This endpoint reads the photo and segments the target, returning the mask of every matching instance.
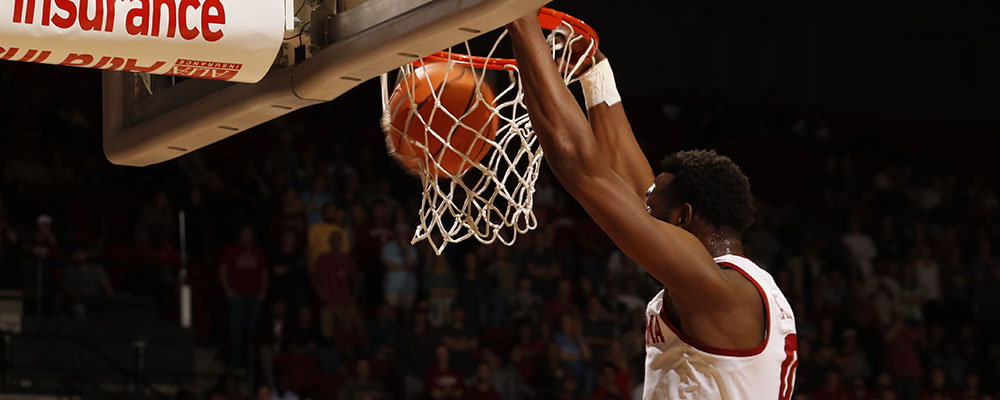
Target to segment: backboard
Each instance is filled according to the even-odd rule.
[[[287,7],[294,7],[295,29],[287,30],[284,41],[272,67],[260,82],[252,84],[113,71],[103,71],[104,127],[103,134],[105,155],[113,164],[147,166],[175,158],[298,109],[332,100],[361,83],[402,65],[497,28],[546,4],[547,0],[296,0]]]

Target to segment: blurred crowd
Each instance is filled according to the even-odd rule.
[[[208,393],[178,392],[178,398],[243,399],[636,399],[641,394],[644,356],[644,306],[655,293],[645,273],[620,252],[546,171],[539,180],[535,200],[539,228],[508,246],[467,243],[449,246],[439,258],[424,243],[411,244],[421,185],[386,157],[372,100],[361,95],[303,111],[167,163],[141,169],[112,166],[103,160],[99,145],[100,122],[79,96],[53,100],[44,115],[9,99],[0,100],[0,109],[10,128],[0,138],[0,287],[25,291],[44,316],[88,319],[88,304],[107,298],[151,300],[164,320],[178,320],[178,286],[185,282],[193,287],[193,328],[200,342],[217,347],[223,363],[252,373],[226,376]],[[798,324],[800,355],[795,399],[996,399],[1000,374],[1000,264],[994,244],[1000,237],[996,179],[943,165],[931,167],[903,158],[887,159],[837,146],[837,129],[817,113],[780,111],[772,105],[740,110],[714,100],[636,99],[633,126],[652,161],[677,148],[716,147],[742,165],[756,191],[759,213],[745,238],[746,255],[771,272],[793,306]],[[811,160],[790,172],[777,157],[783,163]]]

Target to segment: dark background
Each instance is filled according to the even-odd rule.
[[[559,0],[549,5],[585,20],[599,32],[639,141],[652,163],[679,149],[708,148],[732,157],[749,177],[759,204],[758,222],[747,235],[748,254],[771,272],[792,304],[799,324],[801,356],[796,398],[826,399],[923,398],[996,399],[1000,374],[996,329],[1000,320],[997,189],[998,171],[993,161],[1000,131],[998,5],[985,1],[669,2],[622,2]],[[160,374],[145,377],[178,390],[177,398],[239,399],[267,382],[259,365],[221,368],[229,339],[227,304],[217,270],[241,225],[254,227],[258,245],[272,257],[279,246],[272,220],[281,216],[286,188],[304,198],[316,176],[327,177],[333,198],[346,198],[371,220],[374,197],[397,202],[390,224],[412,225],[421,185],[387,158],[379,126],[378,82],[366,82],[335,101],[296,112],[176,160],[144,168],[113,166],[104,159],[101,148],[100,71],[0,61],[0,233],[15,232],[19,239],[0,248],[0,287],[20,291],[26,304],[25,333],[15,337],[11,376],[32,378],[36,392],[95,395],[84,382],[23,354],[55,337],[68,343],[99,342],[131,372],[134,337],[162,331],[150,349],[164,349],[163,340],[215,355],[212,362],[197,361],[193,379],[187,363],[172,370],[165,360]],[[547,289],[568,280],[579,317],[592,297],[598,300],[622,347],[643,337],[634,323],[642,314],[622,305],[627,294],[645,302],[652,294],[642,275],[608,269],[618,253],[546,171],[538,185],[555,193],[552,203],[537,205],[541,229],[524,236],[509,252],[518,275],[528,277],[545,304],[533,312],[546,323],[565,302]],[[335,398],[341,385],[360,380],[353,361],[375,359],[383,386],[396,388],[404,375],[422,379],[428,371],[400,338],[389,357],[372,348],[326,339],[317,347],[341,352],[344,360],[336,367],[314,365],[316,358],[291,344],[279,371],[302,397]],[[621,364],[601,352],[580,371],[545,353],[531,359],[542,373],[522,375],[538,398],[611,398],[601,375],[609,360],[617,377],[641,384],[641,355],[632,350]],[[189,269],[196,307],[194,329],[177,333],[176,280],[150,282],[135,278],[176,271],[176,260],[147,258],[149,249],[176,256],[179,243],[168,236],[163,244],[144,242],[138,232],[158,229],[144,222],[151,213],[174,215],[178,209],[201,212]],[[380,319],[382,260],[353,253],[367,291],[358,295],[361,324],[376,336],[391,328],[412,338],[412,322],[429,296],[424,277],[431,263],[426,246],[420,245],[418,305],[395,315],[391,325]],[[109,272],[117,297],[102,306],[92,304],[84,320],[67,304],[61,278],[78,246]],[[491,349],[503,360],[493,373],[524,367],[512,354],[528,346],[515,337],[524,320],[501,319],[499,323],[476,322],[477,350]],[[445,256],[457,281],[467,284],[465,257],[471,253],[488,294],[501,293],[493,270],[496,248],[467,244],[451,246]],[[60,255],[40,261],[30,250],[40,242],[35,219],[42,213],[51,215]],[[879,251],[866,274],[844,240],[853,232],[868,237]],[[879,303],[908,310],[905,334],[886,338],[899,321],[883,321],[870,314]],[[560,327],[534,324],[530,346],[554,346]],[[940,279],[915,285],[910,270],[930,262]],[[321,306],[308,283],[298,289],[313,296],[303,308],[317,314]],[[343,165],[351,167],[361,186],[350,189],[347,174],[329,172]],[[371,228],[351,217],[342,225],[359,236]],[[559,263],[557,278],[544,278],[532,268]],[[459,334],[441,325],[428,343]],[[457,303],[469,305],[477,293],[459,290]],[[262,306],[263,316],[281,296],[270,293]],[[101,363],[87,379],[101,382],[100,370],[116,368]],[[118,332],[78,338],[83,329]],[[1,380],[6,391],[31,391]],[[938,284],[937,299],[920,291]],[[206,199],[202,205],[190,201],[196,190]],[[169,200],[166,206],[155,205],[160,193]],[[72,359],[57,350],[47,357]],[[816,270],[802,269],[816,258]],[[478,381],[468,369],[469,386]]]

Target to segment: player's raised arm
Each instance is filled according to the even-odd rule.
[[[508,26],[514,47],[531,122],[545,153],[547,161],[560,182],[623,251],[669,288],[678,307],[689,309],[719,307],[734,300],[722,274],[701,242],[685,230],[650,216],[643,199],[634,188],[613,170],[611,161],[603,155],[590,124],[560,77],[536,18],[532,15],[513,22]]]
[[[654,176],[649,163],[637,142],[618,93],[614,76],[609,62],[602,52],[598,50],[595,56],[595,64],[580,78],[590,123],[602,153],[607,157],[614,171],[633,188],[636,193],[642,197],[653,182]]]

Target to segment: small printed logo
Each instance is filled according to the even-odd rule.
[[[170,75],[204,79],[225,80],[229,80],[235,77],[242,68],[242,64],[205,61],[182,59],[178,59],[172,68],[166,74]]]
[[[772,297],[776,306],[777,306],[779,310],[780,320],[792,320],[793,318],[791,314],[783,307],[781,302],[776,294],[772,294]]]

